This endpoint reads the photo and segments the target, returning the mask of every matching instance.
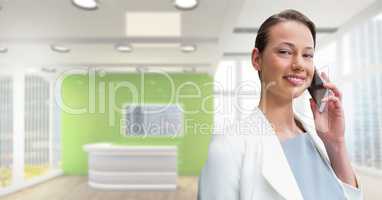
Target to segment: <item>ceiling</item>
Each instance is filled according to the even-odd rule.
[[[251,50],[255,36],[254,32],[233,33],[234,28],[258,28],[263,20],[272,14],[287,8],[293,8],[301,11],[310,17],[319,28],[338,28],[360,12],[372,4],[374,0],[340,0],[335,3],[330,0],[313,1],[291,0],[276,1],[272,0],[201,0],[196,9],[191,11],[180,11],[174,8],[172,0],[100,0],[99,9],[92,11],[86,11],[73,6],[70,0],[0,0],[0,47],[8,47],[8,52],[0,55],[0,62],[1,66],[16,65],[28,67],[53,66],[148,66],[187,66],[205,68],[213,68],[223,55],[248,54]],[[144,35],[126,36],[126,30],[130,26],[126,22],[126,14],[135,12],[156,13],[181,13],[180,35],[167,36],[151,34],[151,36]],[[118,43],[131,43],[135,51],[129,53],[123,53],[116,51],[113,46]],[[64,54],[51,51],[50,44],[59,44],[69,47],[72,51]],[[179,44],[197,44],[197,51],[192,53],[184,53],[179,50]],[[317,36],[323,38],[328,33]]]

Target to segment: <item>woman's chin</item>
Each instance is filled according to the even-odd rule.
[[[294,99],[299,97],[303,94],[304,90],[301,88],[295,88],[291,90],[290,91],[290,92],[284,96],[286,97],[293,100]]]
[[[293,87],[295,88],[280,88],[280,90],[276,90],[272,91],[273,94],[279,98],[286,100],[291,101],[294,99],[299,97],[304,93],[305,89],[306,88],[300,87],[302,88]]]
[[[300,97],[304,92],[304,90],[298,90],[300,91],[295,91],[292,96],[293,96],[293,99]]]

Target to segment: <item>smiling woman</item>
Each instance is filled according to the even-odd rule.
[[[308,28],[300,23],[292,21],[288,21],[280,24],[277,26],[273,27],[269,37],[271,38],[267,48],[260,52],[260,50],[255,48],[254,51],[254,65],[257,70],[261,72],[262,81],[267,84],[276,83],[277,87],[269,87],[269,93],[287,99],[299,96],[310,83],[314,71],[313,64],[313,45],[314,43],[312,37],[303,37],[309,32]],[[287,32],[292,29],[297,31],[295,32]]]
[[[316,103],[311,99],[311,108],[314,118],[314,125],[309,125],[306,119],[294,112],[293,103],[294,99],[300,96],[311,84],[315,70],[313,60],[316,43],[315,37],[316,33],[314,23],[300,12],[293,10],[286,10],[268,18],[260,27],[252,54],[252,64],[258,72],[261,83],[261,91],[260,102],[249,117],[225,128],[222,134],[214,135],[209,146],[209,152],[208,159],[202,171],[199,181],[198,199],[238,199],[242,200],[263,199],[362,199],[362,195],[355,175],[349,161],[345,142],[344,119],[341,93],[325,74],[320,74],[325,82],[323,86],[332,92],[322,100],[328,103],[323,113],[319,112]]]

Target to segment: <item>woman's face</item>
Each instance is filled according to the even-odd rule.
[[[301,95],[310,84],[313,76],[314,70],[313,60],[314,50],[314,42],[310,31],[307,26],[295,21],[285,21],[277,24],[271,27],[268,34],[268,43],[262,53],[260,55],[257,49],[254,50],[253,59],[253,63],[256,69],[261,70],[262,82],[265,90],[265,94],[271,93],[275,96],[285,99],[292,99]]]

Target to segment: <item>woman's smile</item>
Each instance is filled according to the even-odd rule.
[[[287,75],[282,78],[284,79],[288,82],[294,86],[301,86],[305,83],[306,77],[302,75],[301,75],[289,74],[291,75]]]

